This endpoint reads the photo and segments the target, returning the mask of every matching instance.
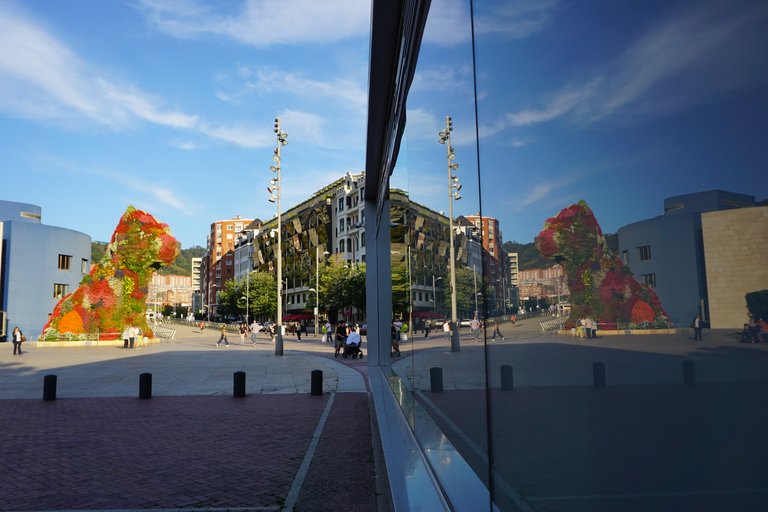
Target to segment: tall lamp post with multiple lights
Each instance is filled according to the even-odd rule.
[[[277,212],[277,249],[276,253],[277,265],[277,308],[275,342],[275,355],[279,356],[283,356],[282,315],[282,251],[281,220],[281,208],[280,204],[281,194],[281,148],[287,144],[287,140],[288,134],[280,129],[280,118],[275,118],[274,129],[277,139],[273,157],[274,164],[269,168],[274,174],[270,181],[270,185],[267,189],[270,195],[268,201],[276,204]]]
[[[452,323],[451,344],[451,352],[460,352],[459,329],[457,314],[457,300],[454,237],[453,218],[453,202],[462,198],[459,192],[462,187],[457,176],[453,173],[460,167],[458,163],[454,162],[455,156],[454,149],[451,143],[451,133],[453,129],[452,120],[451,116],[446,116],[446,124],[445,129],[439,132],[439,143],[446,145],[447,153],[448,186],[449,204],[449,243],[451,298],[451,319]]]

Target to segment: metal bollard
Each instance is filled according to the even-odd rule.
[[[443,379],[442,368],[438,367],[431,367],[430,370],[431,392],[434,393],[439,393],[443,392]]]
[[[513,381],[513,367],[510,365],[502,365],[500,369],[501,373],[501,389],[506,391],[513,390],[514,386]]]
[[[246,397],[246,373],[243,371],[235,371],[233,378],[233,396],[237,398]]]
[[[57,385],[57,376],[53,374],[43,376],[44,377],[43,401],[56,401]]]
[[[593,379],[594,387],[606,387],[606,371],[605,364],[600,362],[594,362],[593,365]]]
[[[152,373],[142,373],[139,377],[139,399],[151,399],[152,395]]]
[[[693,361],[688,360],[682,362],[683,376],[683,380],[685,385],[695,385],[696,383],[695,367]]]
[[[311,396],[322,396],[323,392],[323,374],[322,370],[313,370],[311,373]]]

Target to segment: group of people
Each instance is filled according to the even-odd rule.
[[[353,357],[351,358],[363,357],[362,346],[362,338],[359,326],[352,324],[347,326],[346,322],[342,320],[337,323],[335,327],[328,321],[321,326],[322,340],[325,343],[334,343],[334,357],[336,358],[340,355],[344,358]]]
[[[579,339],[596,339],[597,337],[598,324],[592,317],[586,316],[581,318],[580,317],[578,324],[573,328],[571,330],[573,336]]]
[[[122,332],[121,337],[123,340],[123,349],[130,349],[137,348],[142,346],[141,340],[142,340],[141,336],[142,334],[141,330],[135,325],[127,325]]]
[[[768,323],[762,319],[756,319],[750,315],[749,322],[745,325],[741,341],[745,343],[768,343]]]

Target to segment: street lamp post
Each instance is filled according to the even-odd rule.
[[[412,286],[411,263],[411,249],[410,244],[407,248],[408,266],[407,265],[408,275],[409,301],[409,317],[408,334],[412,336],[413,330],[413,293]]]
[[[473,280],[474,284],[475,306],[475,311],[474,316],[477,320],[478,316],[478,303],[477,299],[478,295],[477,289],[476,274],[476,265],[473,265]]]
[[[432,285],[433,293],[432,297],[433,301],[433,311],[436,312],[436,303],[437,305],[436,296],[436,287],[435,285],[436,281],[444,279],[442,277],[438,277],[436,278],[433,274],[432,276]]]
[[[273,157],[274,164],[269,168],[275,175],[270,181],[270,185],[267,189],[270,195],[268,199],[271,202],[276,203],[277,213],[277,253],[276,257],[277,261],[277,310],[275,344],[275,355],[279,356],[283,356],[282,315],[282,261],[281,208],[280,204],[281,196],[281,147],[287,144],[287,133],[280,129],[280,118],[275,118],[274,129],[277,139]]]
[[[319,248],[319,244],[316,248],[316,286],[314,289],[310,287],[308,291],[316,293],[316,303],[314,311],[315,321],[315,331],[314,333],[316,338],[319,331]],[[324,251],[323,255],[325,256],[331,254],[327,251]]]
[[[460,192],[462,185],[458,183],[458,177],[453,174],[459,167],[458,163],[454,162],[455,156],[454,149],[451,143],[451,133],[453,129],[451,116],[446,116],[446,125],[445,129],[439,132],[439,143],[446,145],[447,153],[448,186],[449,202],[449,244],[451,295],[451,319],[453,326],[451,337],[451,352],[460,352],[459,331],[457,312],[457,300],[456,279],[455,258],[453,216],[453,201],[461,199]]]

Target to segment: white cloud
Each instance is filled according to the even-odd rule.
[[[198,130],[204,134],[215,139],[233,144],[240,147],[252,149],[263,148],[268,147],[274,143],[274,137],[271,136],[271,132],[263,126],[243,125],[229,125],[213,124],[202,122],[198,126]]]
[[[186,140],[175,140],[170,142],[170,145],[179,149],[186,151],[192,151],[202,149],[202,146],[192,141]]]
[[[291,140],[298,140],[305,141],[320,146],[335,146],[337,145],[330,141],[326,129],[327,121],[322,117],[313,113],[290,110],[286,110],[279,114],[281,122],[281,129],[285,130],[289,135],[289,144]]]
[[[559,0],[505,0],[496,2],[476,4],[475,19],[475,30],[477,35],[491,35],[519,39],[528,37],[542,30],[549,25],[559,4]],[[469,41],[471,36],[469,4],[463,0],[433,0],[425,29],[424,42],[445,46],[452,46]]]
[[[249,0],[236,4],[229,2],[206,4],[193,0],[160,1],[156,0],[139,0],[138,6],[148,22],[161,31],[179,38],[198,38],[206,36],[226,37],[240,43],[263,48],[283,44],[327,43],[368,36],[370,24],[370,2],[342,0]]]
[[[21,117],[38,121],[72,125],[93,123],[117,130],[129,129],[141,122],[171,128],[197,131],[216,139],[247,148],[259,148],[271,144],[267,129],[259,129],[247,126],[216,124],[202,120],[197,116],[164,107],[162,99],[147,93],[138,87],[105,77],[102,72],[79,56],[33,21],[3,5],[0,9],[0,110]]]
[[[545,99],[542,106],[509,113],[504,116],[508,127],[529,126],[562,118],[578,124],[590,124],[605,118],[630,112],[635,115],[664,115],[681,108],[707,100],[725,90],[737,90],[768,82],[768,60],[764,57],[768,49],[765,37],[758,37],[768,20],[768,8],[765,3],[741,2],[743,8],[727,8],[711,2],[704,3],[682,15],[674,16],[659,23],[581,85],[571,85]]]
[[[306,98],[318,101],[324,101],[331,100],[337,105],[363,112],[367,110],[367,86],[365,82],[358,81],[352,78],[342,77],[327,81],[308,78],[299,73],[294,73],[268,68],[260,68],[246,72],[241,67],[239,73],[250,78],[244,87],[259,93],[286,93],[301,98]]]
[[[149,189],[149,191],[153,197],[162,203],[176,210],[189,213],[189,211],[184,201],[176,196],[175,192],[165,187],[156,186]]]
[[[551,194],[551,193],[556,187],[555,183],[538,184],[524,197],[518,203],[519,209],[527,207],[535,203],[538,203]]]
[[[543,108],[535,109],[531,109],[505,115],[508,125],[512,127],[521,126],[529,126],[535,124],[552,120],[560,117],[571,112],[575,109],[591,99],[597,94],[599,85],[602,79],[597,77],[585,85],[573,88],[567,88],[553,95]]]

